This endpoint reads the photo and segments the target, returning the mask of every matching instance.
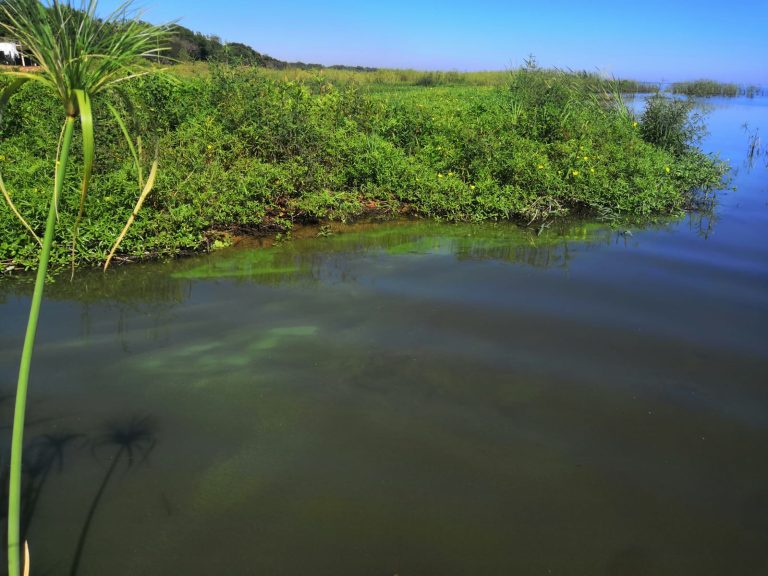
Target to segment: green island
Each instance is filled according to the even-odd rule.
[[[130,261],[179,255],[229,243],[234,235],[281,233],[303,223],[411,217],[458,221],[512,221],[534,226],[563,215],[592,215],[610,219],[680,213],[722,184],[728,168],[720,160],[703,154],[695,145],[705,129],[699,117],[690,114],[693,103],[659,94],[648,98],[643,111],[632,113],[621,94],[649,88],[639,83],[604,79],[595,74],[541,69],[533,61],[514,71],[469,73],[256,66],[209,62],[182,63],[166,66],[166,72],[123,83],[120,90],[94,98],[96,134],[94,172],[77,241],[76,262],[87,265],[101,264],[132,211],[137,197],[134,160],[127,152],[121,132],[101,98],[126,117],[129,131],[144,138],[140,159],[148,165],[158,150],[159,168],[154,188],[121,245],[116,261]],[[3,118],[0,167],[8,193],[35,231],[44,228],[61,112],[39,84],[31,81],[11,97]],[[5,271],[35,267],[38,245],[4,202],[0,210],[0,263]],[[64,265],[70,258],[71,230],[77,217],[82,153],[73,154],[65,184],[73,193],[63,193],[51,265]],[[73,150],[83,148],[76,132]],[[0,87],[6,87],[11,79],[2,77]]]

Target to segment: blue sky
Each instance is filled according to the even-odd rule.
[[[392,0],[388,2],[281,0],[252,1],[242,0],[140,0],[146,10],[145,19],[155,23],[178,19],[180,24],[197,31],[218,36],[227,41],[238,41],[282,60],[381,67],[457,70],[503,69],[518,66],[532,52],[541,66],[591,70],[640,80],[669,81],[706,77],[724,81],[768,83],[768,0],[697,1],[651,0],[636,3],[595,1],[544,1],[520,3],[515,1],[477,0],[470,2]],[[102,9],[117,5],[117,0],[101,0]]]

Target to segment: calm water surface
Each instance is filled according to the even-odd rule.
[[[91,575],[244,574],[285,575],[682,575],[765,574],[768,562],[768,169],[742,165],[747,145],[742,123],[768,131],[768,99],[714,100],[706,148],[733,162],[738,191],[722,194],[716,213],[626,231],[587,221],[554,227],[540,236],[507,225],[463,226],[414,223],[343,228],[330,237],[297,239],[277,246],[241,247],[173,264],[130,266],[106,275],[85,272],[50,288],[43,312],[29,403],[27,507],[34,573]],[[28,300],[26,287],[5,283],[0,289],[0,404],[6,437]]]

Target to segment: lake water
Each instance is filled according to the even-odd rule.
[[[412,222],[338,228],[333,235],[240,247],[170,264],[135,265],[102,274],[89,271],[50,287],[44,307],[30,390],[27,502],[33,573],[93,575],[242,574],[285,575],[683,575],[764,574],[768,568],[768,170],[761,163],[748,170],[743,164],[747,143],[743,122],[768,134],[768,99],[710,100],[708,151],[718,151],[736,167],[736,192],[723,193],[714,215],[694,214],[675,221],[614,229],[597,222],[562,223],[538,234],[509,225],[459,226]],[[0,392],[3,432],[7,438],[28,297],[24,286],[4,284],[0,291]]]

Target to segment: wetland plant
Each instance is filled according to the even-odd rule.
[[[64,188],[76,124],[80,126],[83,167],[80,189],[80,209],[73,233],[73,252],[76,245],[77,230],[89,188],[94,160],[94,98],[121,82],[153,71],[148,57],[158,53],[160,45],[167,32],[167,26],[155,27],[140,22],[137,15],[131,11],[131,1],[124,2],[104,19],[97,17],[97,0],[82,0],[77,4],[53,0],[46,4],[33,0],[8,0],[0,6],[4,16],[5,34],[16,39],[41,67],[37,72],[11,71],[15,79],[0,96],[0,106],[4,106],[17,90],[27,81],[43,84],[61,104],[64,117],[57,151],[53,187],[49,200],[47,220],[42,240],[15,207],[8,192],[0,180],[4,199],[40,245],[37,273],[20,364],[13,425],[9,481],[8,556],[9,576],[19,576],[21,572],[20,551],[21,498],[23,437],[29,374],[42,297],[58,215],[58,209]]]
[[[693,99],[681,100],[667,97],[662,94],[658,93],[648,98],[640,123],[640,132],[643,139],[647,142],[662,148],[674,154],[679,157],[701,141],[706,132],[702,115],[694,111],[695,105]]]
[[[758,162],[762,154],[763,156],[764,154],[766,167],[768,167],[768,148],[762,143],[759,131],[759,128],[752,129],[745,123],[743,127],[747,135],[747,144],[746,163],[747,167],[751,169],[757,160]]]
[[[740,92],[739,85],[731,83],[722,83],[712,80],[703,79],[694,81],[673,83],[670,91],[674,94],[683,94],[689,96],[707,97],[716,96],[737,97]]]

